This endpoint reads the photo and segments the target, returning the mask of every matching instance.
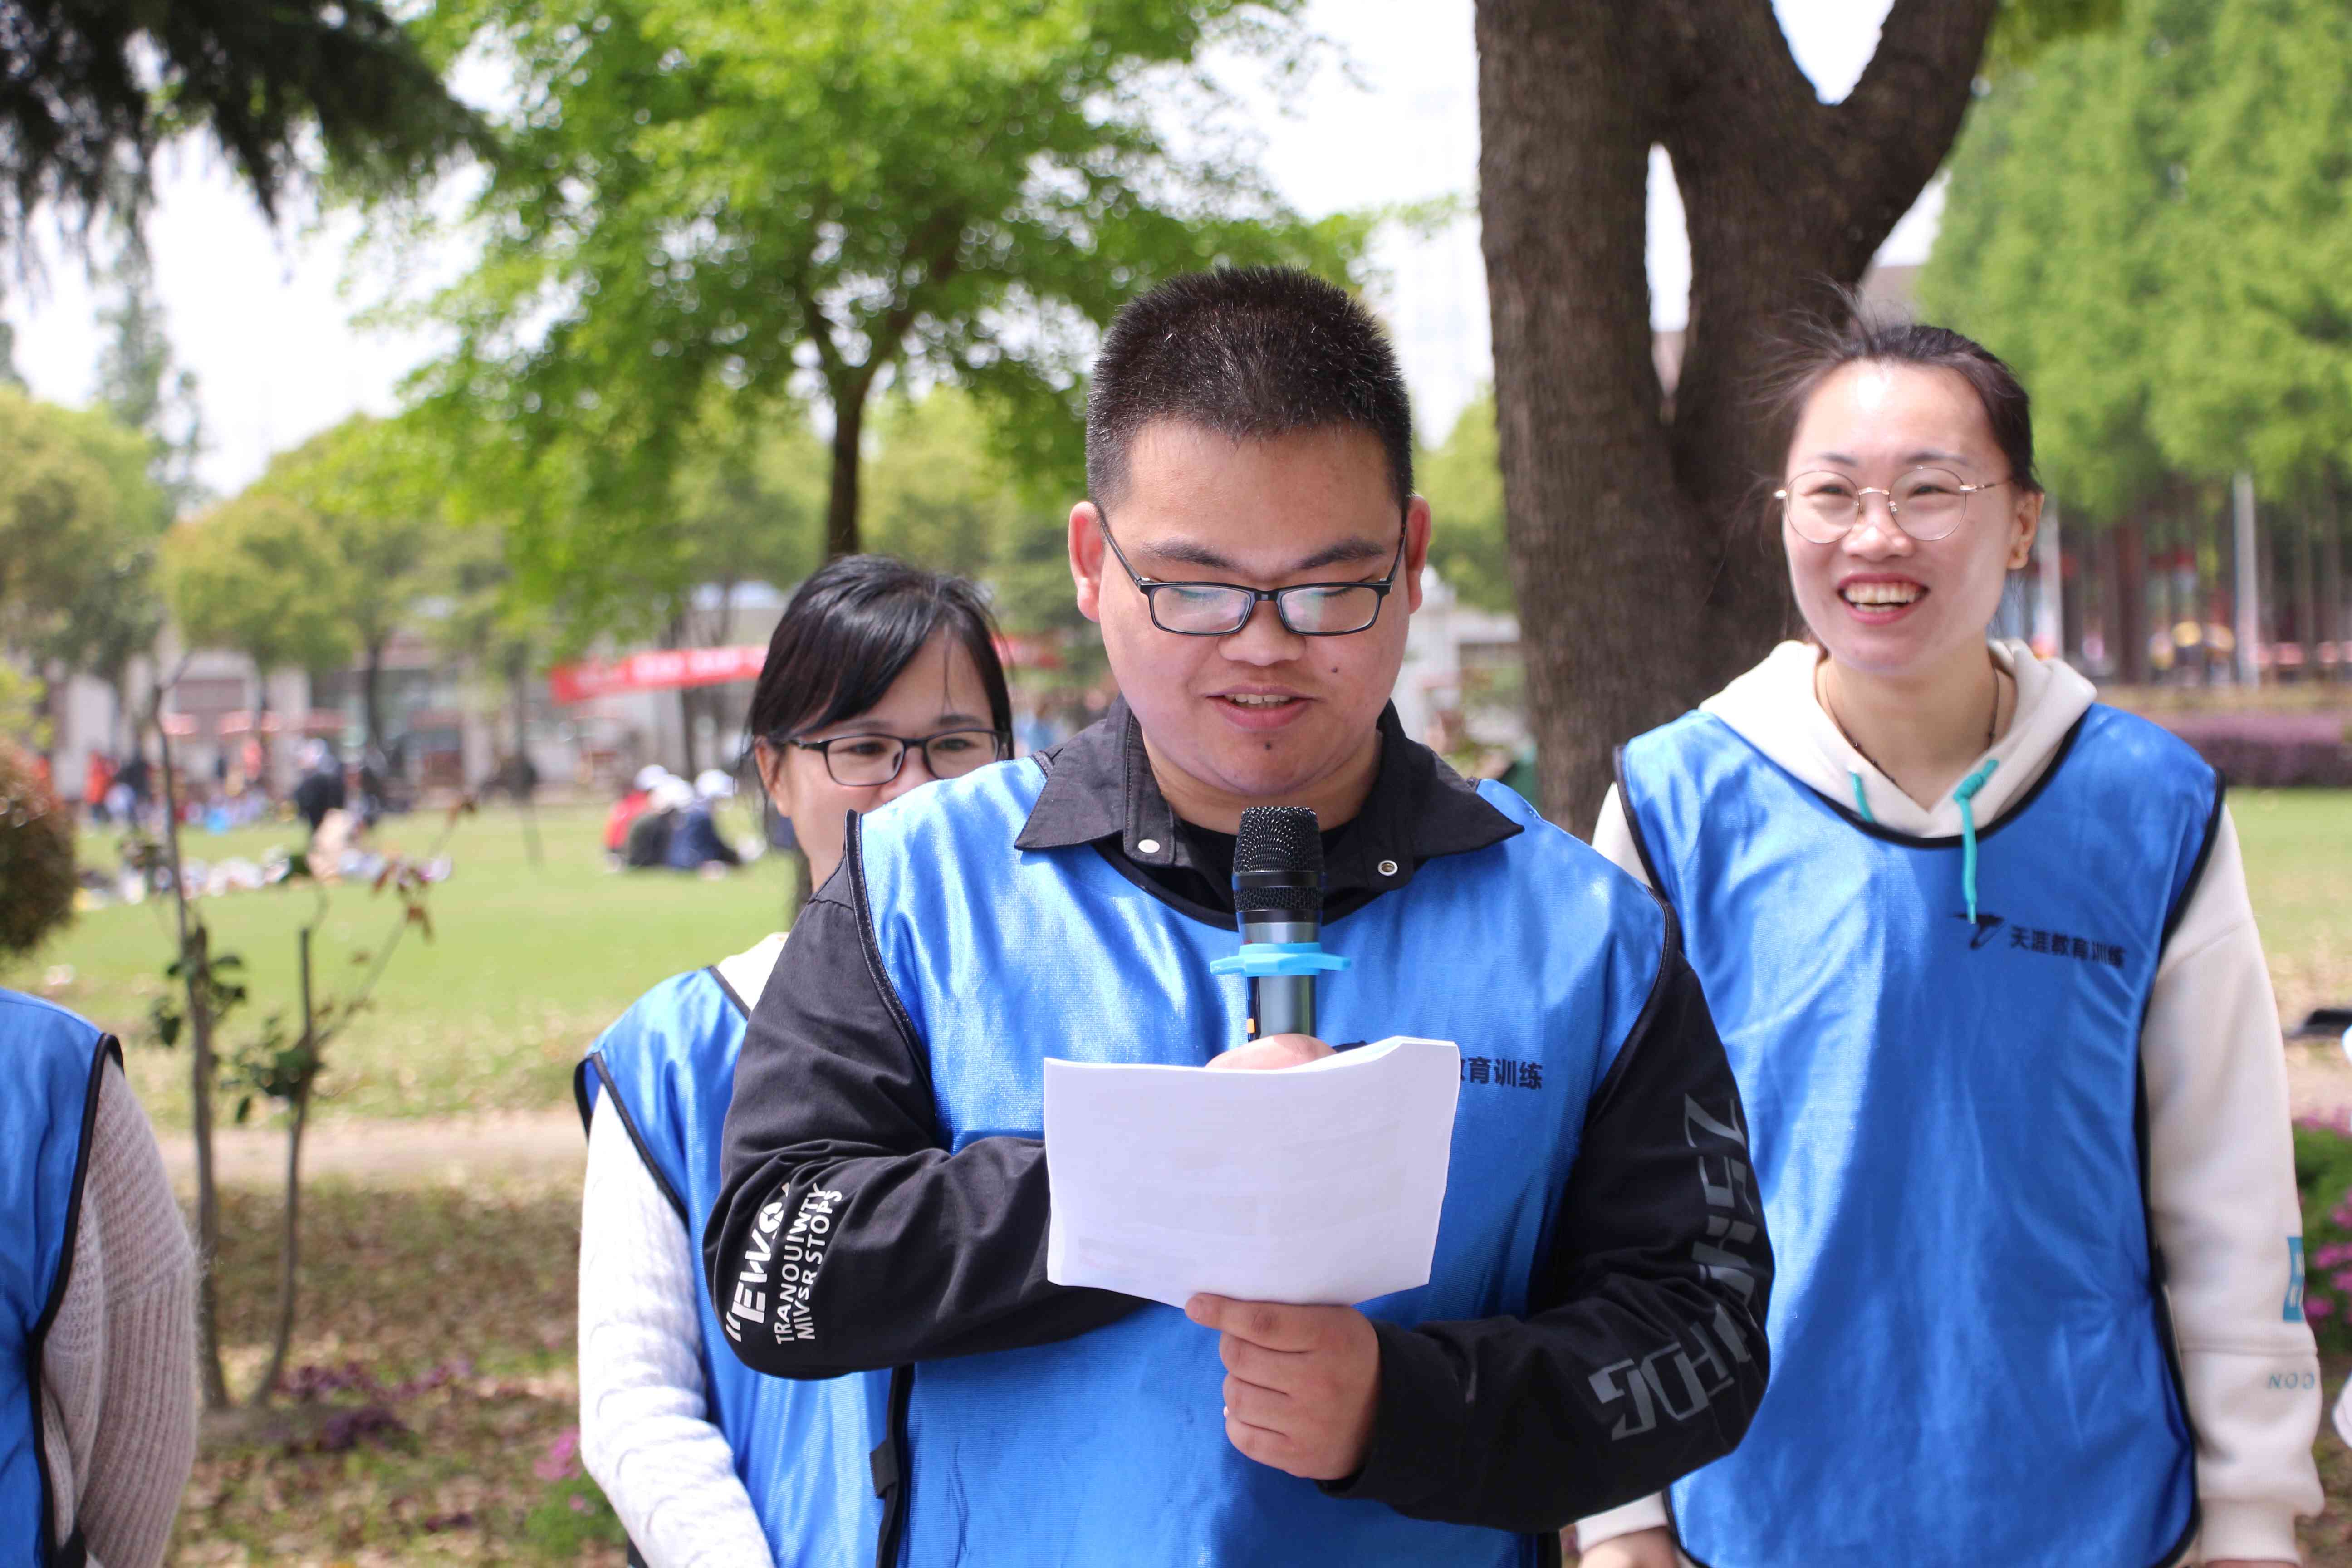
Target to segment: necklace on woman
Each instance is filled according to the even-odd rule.
[[[1824,662],[1816,666],[1814,683],[1818,700],[1842,736],[1856,753],[1884,776],[1892,781],[1894,775],[1869,754],[1843,722],[1828,692]],[[2000,668],[1989,662],[1992,677],[1992,700],[1984,739],[1984,750],[1990,751],[1997,736],[2001,691]]]

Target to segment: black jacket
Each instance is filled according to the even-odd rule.
[[[1735,1447],[1763,1393],[1769,1251],[1748,1173],[1736,1083],[1669,917],[1667,948],[1654,998],[1591,1100],[1554,1248],[1531,1292],[1528,1316],[1402,1327],[1380,1322],[1381,1388],[1371,1442],[1360,1473],[1326,1489],[1433,1520],[1522,1531],[1552,1528],[1651,1492]],[[1135,1310],[1134,1299],[1045,1280],[1049,1194],[1041,1142],[988,1137],[950,1156],[935,1129],[928,1081],[877,965],[856,878],[836,873],[804,909],[747,1030],[725,1132],[724,1184],[704,1236],[705,1261],[722,1301],[761,1209],[779,1198],[793,1213],[809,1188],[835,1186],[850,1195],[834,1213],[814,1341],[746,1335],[733,1349],[755,1369],[798,1379],[1049,1342],[1087,1331]],[[1230,926],[1231,839],[1178,822],[1152,781],[1138,732],[1123,709],[1046,757],[1050,777],[1017,843],[1026,849],[1090,848],[1181,913]],[[1520,829],[1399,729],[1391,711],[1380,773],[1361,813],[1325,837],[1330,914],[1408,890],[1423,861],[1485,847]],[[1738,1363],[1715,1348],[1733,1337],[1753,1353]]]

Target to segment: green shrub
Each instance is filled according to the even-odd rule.
[[[2329,1124],[2306,1120],[2294,1129],[2296,1176],[2302,1208],[2306,1279],[2304,1310],[2323,1351],[2352,1352],[2352,1136]]]
[[[52,931],[70,921],[76,889],[73,824],[69,814],[40,782],[30,759],[5,740],[0,740],[0,956],[27,953]]]

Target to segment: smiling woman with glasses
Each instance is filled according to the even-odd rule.
[[[658,1568],[714,1562],[772,1568],[839,1560],[809,1543],[875,1536],[884,1506],[872,1493],[868,1435],[889,1407],[886,1373],[796,1383],[751,1373],[720,1339],[722,1315],[777,1287],[730,1280],[715,1296],[701,1267],[699,1239],[719,1186],[720,1139],[742,1041],[785,942],[774,934],[741,953],[656,986],[604,1034],[581,1068],[575,1086],[591,1124],[583,1216],[579,1342],[583,1458],[628,1529],[635,1560]],[[769,803],[790,821],[819,889],[843,858],[846,821],[937,781],[967,776],[1010,753],[1011,702],[986,607],[974,584],[880,556],[835,560],[803,584],[777,626],[750,709],[754,757]]]
[[[2042,511],[2026,389],[1987,349],[1948,329],[1855,319],[1831,328],[1791,365],[1772,449],[1783,467],[1769,510],[1809,640],[1786,642],[1697,710],[1625,745],[1592,842],[1672,905],[1752,1116],[1754,1165],[1726,1187],[1728,1213],[1759,1213],[1777,1247],[1768,1394],[1740,1447],[1654,1498],[1580,1527],[1586,1568],[1668,1568],[1684,1560],[1764,1568],[1851,1568],[1983,1561],[2149,1567],[2194,1558],[2212,1568],[2296,1560],[2294,1517],[2322,1505],[2311,1449],[2318,1412],[2317,1362],[2301,1309],[2300,1226],[2276,1011],[2219,777],[2188,745],[2110,706],[2063,659],[1988,634],[2008,575],[2030,563]]]

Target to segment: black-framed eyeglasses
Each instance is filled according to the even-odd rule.
[[[787,744],[821,754],[832,782],[844,786],[865,787],[889,784],[899,774],[909,749],[920,750],[927,768],[934,779],[950,779],[964,775],[1011,755],[1011,737],[990,729],[959,728],[919,738],[874,733],[839,736],[817,742],[787,737]]]
[[[1133,584],[1145,596],[1153,624],[1161,630],[1183,636],[1226,637],[1243,630],[1261,602],[1271,601],[1283,627],[1297,636],[1318,637],[1349,635],[1367,629],[1376,621],[1383,601],[1395,584],[1408,535],[1402,527],[1395,558],[1383,579],[1368,582],[1300,584],[1272,590],[1213,582],[1176,582],[1145,578],[1132,569],[1102,515],[1103,535]]]
[[[1846,476],[1823,469],[1794,475],[1774,496],[1784,504],[1790,527],[1801,537],[1815,543],[1835,543],[1861,521],[1868,495],[1884,497],[1890,517],[1907,537],[1927,542],[1951,536],[1966,518],[1971,495],[2008,483],[2008,479],[1984,484],[1969,483],[1946,468],[1924,465],[1910,469],[1887,488],[1861,486]]]

